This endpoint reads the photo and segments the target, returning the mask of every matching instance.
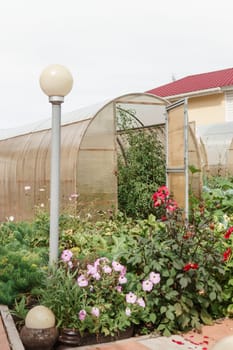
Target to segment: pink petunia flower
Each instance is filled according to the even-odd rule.
[[[137,304],[142,307],[144,308],[145,306],[145,302],[143,298],[141,297],[137,299]]]
[[[125,276],[127,271],[126,265],[125,267],[124,265],[121,271],[120,270],[120,275],[123,276]]]
[[[124,271],[124,266],[119,263],[120,262],[114,261],[112,263],[113,270],[117,272],[121,272]]]
[[[101,278],[101,276],[99,272],[97,272],[91,276],[96,280],[100,280]]]
[[[130,292],[127,294],[126,295],[126,302],[129,303],[133,304],[137,301],[137,297],[134,293]]]
[[[116,292],[120,292],[118,293],[122,292],[122,286],[118,286],[120,285],[116,286],[115,289],[118,291]]]
[[[96,317],[98,318],[100,314],[100,312],[99,308],[95,307],[92,307],[91,314]]]
[[[93,265],[89,264],[87,264],[87,274],[89,275],[93,275],[97,273],[97,267]]]
[[[144,280],[142,283],[142,287],[143,291],[151,291],[153,288],[153,283],[149,280]]]
[[[124,276],[120,276],[118,280],[119,284],[126,284],[127,282],[127,278]]]
[[[154,285],[159,283],[161,278],[160,279],[160,275],[159,273],[151,272],[149,276],[149,279]]]
[[[107,274],[111,274],[112,270],[112,268],[110,266],[106,265],[105,264],[102,268],[103,272]]]
[[[83,309],[79,311],[79,319],[80,321],[84,321],[86,317],[87,314],[85,310]]]
[[[73,254],[70,250],[66,249],[68,250],[63,250],[62,254],[61,255],[61,259],[65,262],[69,262],[71,259],[73,255]]]
[[[82,275],[79,276],[77,280],[77,282],[80,287],[84,287],[88,286],[88,281],[86,277],[82,274]]]

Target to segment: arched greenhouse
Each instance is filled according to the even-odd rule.
[[[149,94],[135,93],[118,97],[113,100],[80,109],[62,116],[61,129],[61,190],[60,197],[62,210],[76,204],[80,210],[90,211],[95,210],[106,210],[112,208],[117,208],[117,162],[116,119],[117,107],[120,106],[125,109],[135,109],[144,125],[160,123],[164,123],[164,115],[168,102],[164,99]],[[12,216],[18,221],[33,218],[36,207],[49,208],[50,180],[50,155],[51,119],[19,128],[0,131],[0,220],[3,221]],[[74,200],[78,194],[78,200]]]

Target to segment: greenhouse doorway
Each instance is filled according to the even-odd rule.
[[[202,163],[203,165],[201,148],[196,137],[194,128],[190,122],[189,124],[188,111],[188,99],[186,98],[166,107],[167,114],[166,117],[166,182],[170,191],[174,196],[179,206],[184,209],[185,218],[188,222],[189,212],[189,198],[190,192],[196,196],[200,198],[202,186]]]

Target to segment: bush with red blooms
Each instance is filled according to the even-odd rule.
[[[125,251],[124,255],[129,269],[133,270],[139,274],[143,274],[149,269],[155,269],[160,273],[161,279],[160,287],[150,295],[149,304],[152,310],[156,311],[156,318],[157,330],[166,335],[177,330],[186,330],[190,328],[199,328],[201,323],[210,324],[213,318],[223,316],[222,311],[219,307],[222,302],[222,283],[226,265],[231,253],[226,240],[230,238],[231,232],[216,232],[210,224],[211,218],[207,215],[200,216],[193,213],[192,222],[188,223],[185,219],[182,211],[166,186],[161,186],[152,196],[153,204],[157,211],[156,217],[150,214],[149,219],[139,222],[140,229],[136,235],[137,230],[134,226],[133,234],[138,243],[134,245],[133,251]],[[155,219],[160,216],[160,220]]]
[[[177,203],[170,195],[170,193],[167,187],[166,186],[162,186],[152,195],[153,205],[157,210],[160,214],[161,218],[163,221],[167,219],[167,215],[172,213],[178,208],[178,204]]]

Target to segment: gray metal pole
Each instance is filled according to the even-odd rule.
[[[58,257],[59,235],[59,215],[60,193],[60,141],[61,109],[61,104],[64,100],[64,98],[59,96],[53,96],[48,98],[52,105],[52,127],[51,134],[52,132],[51,143],[51,167],[50,190],[50,226],[49,249],[49,264],[50,266],[57,263]]]

